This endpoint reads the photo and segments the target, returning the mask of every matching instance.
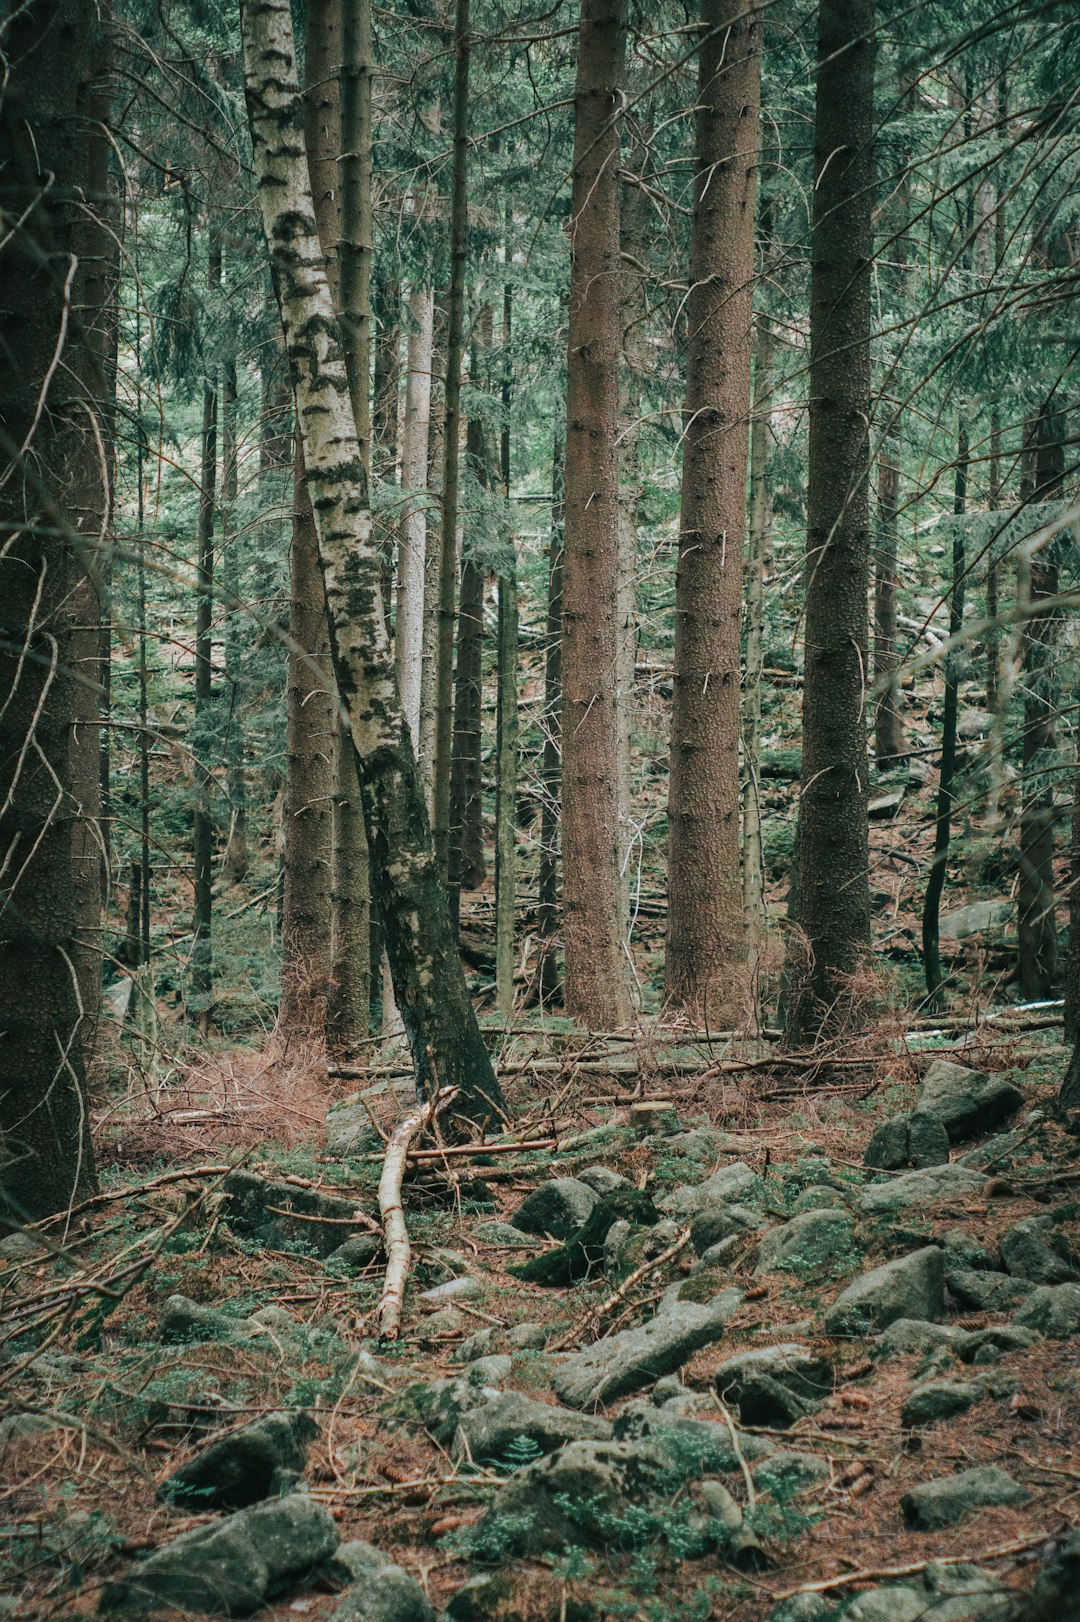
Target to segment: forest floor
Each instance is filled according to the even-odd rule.
[[[784,1063],[769,1042],[699,1042],[656,1031],[582,1045],[559,1027],[503,1041],[503,1071],[514,1126],[481,1152],[412,1160],[403,1198],[414,1249],[400,1340],[373,1338],[383,1270],[376,1198],[384,1130],[401,1108],[395,1067],[332,1083],[320,1062],[281,1050],[205,1053],[151,1093],[136,1088],[99,1115],[103,1194],[65,1221],[0,1241],[2,1617],[71,1618],[139,1601],[140,1574],[164,1614],[334,1615],[346,1622],[417,1622],[448,1609],[455,1622],[618,1617],[877,1622],[1003,1617],[1080,1519],[1080,1207],[1077,1133],[1053,1114],[1064,1049],[1045,1018],[1012,1014],[969,1030],[883,1031],[840,1054]],[[227,1539],[257,1534],[248,1501],[304,1493],[325,1512],[268,1573]],[[890,1171],[863,1165],[870,1136],[891,1121]],[[284,1441],[257,1425],[279,1411],[311,1416]],[[207,1568],[217,1601],[194,1586],[213,1530],[223,1537]],[[943,1477],[946,1493],[906,1496]]]

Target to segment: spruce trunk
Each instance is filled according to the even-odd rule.
[[[737,1020],[746,999],[747,961],[739,846],[740,643],[752,354],[752,298],[760,107],[760,22],[736,0],[704,0],[697,105],[696,183],[691,252],[683,474],[675,613],[674,687],[669,790],[668,929],[665,986],[669,1000],[695,1017],[725,1026]]]

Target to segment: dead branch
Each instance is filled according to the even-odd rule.
[[[608,1315],[626,1298],[630,1290],[644,1278],[676,1257],[689,1242],[691,1229],[687,1227],[679,1235],[673,1244],[656,1257],[643,1263],[629,1275],[622,1285],[547,1349],[551,1352],[562,1351],[575,1342],[589,1327]]]
[[[404,1290],[411,1257],[411,1248],[401,1200],[401,1187],[408,1150],[414,1138],[427,1128],[439,1113],[458,1096],[459,1089],[447,1088],[439,1091],[431,1100],[405,1117],[394,1130],[388,1142],[378,1188],[378,1200],[382,1219],[387,1264],[383,1288],[377,1312],[378,1335],[385,1340],[395,1340],[399,1332]]]

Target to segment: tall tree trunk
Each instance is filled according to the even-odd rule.
[[[89,197],[87,135],[93,118],[95,54],[99,44],[98,9],[82,0],[61,7],[28,4],[9,13],[4,41],[6,76],[0,111],[0,211],[7,227],[0,253],[0,352],[0,457],[0,693],[0,1000],[0,1211],[18,1221],[42,1218],[93,1191],[96,1179],[87,1117],[79,992],[71,969],[76,949],[73,863],[72,740],[75,705],[72,653],[74,590],[88,548],[98,541],[101,468],[93,447],[101,435],[101,373],[97,356],[69,312],[87,309],[86,266],[78,250]]]
[[[291,552],[287,738],[288,772],[285,800],[285,881],[282,931],[283,948],[281,1022],[288,1034],[324,1035],[332,970],[334,870],[334,761],[337,712],[319,559],[319,541],[305,467],[305,437],[297,424],[295,454],[293,531]],[[341,227],[338,161],[341,151],[339,68],[342,62],[341,9],[338,0],[311,0],[307,15],[303,125],[314,210],[335,313],[340,309],[337,250]]]
[[[467,990],[439,877],[416,764],[402,713],[384,610],[381,558],[372,538],[367,486],[314,215],[306,166],[289,134],[299,110],[291,16],[286,0],[265,0],[242,11],[246,87],[261,210],[291,366],[297,418],[305,445],[339,692],[349,717],[370,850],[373,890],[383,920],[395,991],[409,1038],[419,1090],[429,1094],[438,1086],[459,1086],[458,1112],[484,1121],[503,1111],[502,1099]]]
[[[537,924],[540,959],[536,981],[541,1002],[547,1004],[557,997],[560,985],[556,948],[558,930],[560,801],[561,797],[562,636],[564,533],[564,439],[556,432],[552,461],[551,537],[549,547],[544,676],[544,725],[541,767],[541,802]]]
[[[739,683],[748,439],[751,392],[752,315],[760,95],[760,24],[737,0],[703,0],[697,107],[696,186],[691,250],[683,473],[675,612],[674,688],[669,791],[668,932],[665,989],[670,1001],[695,1016],[728,1025],[744,1010],[747,958],[740,865]]]
[[[1057,931],[1055,914],[1053,781],[1056,762],[1057,688],[1054,655],[1061,610],[1050,609],[1032,614],[1023,628],[1024,723],[1022,749],[1022,796],[1018,897],[1018,967],[1021,992],[1028,1001],[1053,996],[1057,969]],[[1028,497],[1035,502],[1060,499],[1065,474],[1064,423],[1060,405],[1051,399],[1028,429]],[[1056,537],[1032,554],[1021,573],[1027,577],[1027,595],[1032,605],[1058,594],[1060,547]]]
[[[454,733],[449,820],[448,887],[452,917],[458,921],[461,888],[475,889],[482,883],[485,870],[483,846],[481,758],[482,732],[482,672],[484,600],[484,572],[469,556],[462,564],[458,616],[454,704]],[[484,458],[483,425],[472,420],[469,425],[469,455]]]
[[[446,351],[440,565],[438,607],[438,635],[435,680],[435,727],[432,800],[435,852],[440,871],[445,881],[449,865],[450,780],[453,739],[453,664],[457,554],[461,374],[464,331],[468,207],[467,178],[470,55],[469,0],[457,0],[452,48],[455,62],[453,152],[450,240],[451,262]]]
[[[767,479],[772,362],[774,338],[766,316],[760,315],[757,323],[754,342],[754,403],[750,439],[750,501],[746,571],[747,624],[745,673],[742,715],[744,767],[743,800],[743,901],[751,949],[759,948],[765,931],[764,869],[759,781],[764,659],[764,583],[770,565],[769,548],[772,512]]]
[[[939,923],[940,903],[947,875],[947,865],[950,846],[956,764],[958,695],[962,648],[952,647],[946,657],[939,784],[936,807],[934,852],[927,883],[922,922],[922,949],[929,1006],[936,1011],[943,1007],[946,978],[941,966],[939,944]],[[953,537],[950,601],[950,639],[958,637],[963,625],[966,558],[964,531],[959,520],[965,515],[969,464],[969,448],[966,428],[962,422],[958,429],[958,448],[955,475],[953,512],[958,520]]]
[[[495,897],[496,923],[496,1007],[507,1019],[513,1011],[516,877],[516,822],[518,723],[517,665],[519,625],[516,558],[512,553],[498,578],[496,760]],[[509,511],[511,487],[511,444],[510,413],[512,401],[512,285],[509,279],[513,217],[510,200],[506,201],[504,216],[504,266],[507,277],[503,292],[501,394],[500,477],[502,497]]]
[[[213,818],[213,781],[210,745],[212,730],[212,637],[215,518],[217,507],[217,451],[219,396],[216,367],[204,356],[204,371],[198,518],[196,540],[197,570],[195,662],[194,794],[193,837],[194,894],[192,966],[188,1010],[203,1035],[207,1034],[212,1016],[213,984],[212,924],[214,823]],[[220,234],[212,223],[210,230],[208,285],[213,290],[220,286],[222,262]]]
[[[365,468],[370,469],[371,443],[372,258],[373,254],[372,172],[372,84],[373,62],[370,0],[343,0],[341,67],[339,75],[340,133],[340,241],[337,257],[339,284],[336,294],[353,415]],[[372,939],[369,862],[359,789],[347,725],[339,712],[334,735],[334,779],[332,839],[331,970],[327,1010],[327,1034],[335,1053],[348,1057],[368,1034],[370,1016]],[[327,258],[333,290],[333,254]]]
[[[430,820],[434,820],[434,778],[437,724],[439,645],[440,626],[439,609],[444,527],[441,498],[427,512],[418,758]],[[432,391],[429,437],[428,487],[432,490],[440,489],[445,459],[445,379],[447,323],[447,299],[445,293],[435,296],[433,312]]]
[[[860,1017],[859,1000],[852,995],[852,978],[864,965],[870,942],[866,747],[867,595],[869,579],[868,432],[870,416],[870,374],[875,22],[873,0],[821,0],[818,21],[810,317],[808,516],[802,778],[797,834],[797,917],[811,957],[809,964],[792,967],[788,1033],[795,1042],[814,1038],[823,1028],[840,1029]]]
[[[572,1016],[592,1028],[609,1029],[626,1023],[631,1011],[622,923],[622,896],[618,842],[619,786],[618,650],[619,521],[616,442],[618,405],[620,249],[619,206],[619,119],[625,84],[626,0],[583,0],[579,32],[575,104],[575,139],[571,212],[571,265],[568,349],[562,676],[563,700],[563,880],[566,1007]]]
[[[245,762],[243,662],[245,638],[245,618],[240,599],[241,585],[239,549],[235,512],[238,497],[237,394],[237,374],[235,356],[229,353],[223,365],[222,396],[222,526],[221,573],[225,626],[225,677],[228,694],[226,749],[229,813],[229,833],[222,865],[229,882],[239,882],[247,872],[249,861],[247,834],[247,792]]]
[[[395,653],[402,701],[414,748],[419,751],[421,677],[423,648],[424,586],[427,533],[427,490],[434,308],[433,293],[418,288],[409,299],[410,324],[404,423],[402,441],[402,483],[406,504],[399,535],[395,630]]]
[[[900,693],[896,641],[897,626],[899,467],[899,444],[895,423],[886,436],[879,458],[878,471],[878,539],[875,555],[874,616],[874,681],[877,692],[874,722],[875,757],[878,768],[886,771],[895,768],[904,749],[904,736],[900,708]]]

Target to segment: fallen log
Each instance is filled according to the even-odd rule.
[[[402,1180],[409,1149],[414,1139],[431,1124],[438,1114],[458,1096],[459,1089],[447,1088],[405,1117],[394,1130],[387,1145],[378,1188],[378,1200],[382,1222],[387,1264],[377,1315],[378,1335],[385,1340],[395,1340],[399,1334],[404,1290],[411,1258],[411,1247],[401,1199]]]

